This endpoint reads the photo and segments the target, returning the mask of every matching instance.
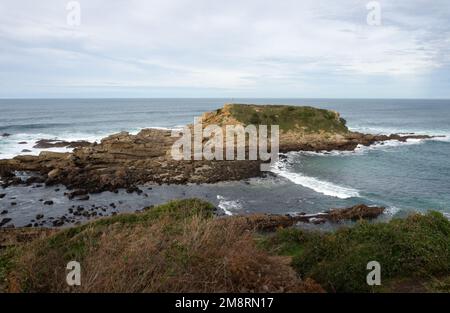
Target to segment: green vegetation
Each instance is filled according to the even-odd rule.
[[[313,282],[300,280],[293,269],[278,257],[271,256],[257,247],[253,234],[240,219],[212,218],[214,207],[209,203],[196,199],[186,199],[151,208],[136,214],[123,214],[64,230],[45,238],[34,241],[27,245],[20,254],[1,254],[1,274],[7,283],[0,286],[4,291],[23,292],[206,292],[233,292],[322,291],[322,288]],[[65,281],[66,263],[74,260],[80,262],[82,269],[82,285],[78,287],[68,287]]]
[[[267,238],[263,243],[266,248],[280,254],[288,254],[294,257],[292,265],[302,277],[311,277],[329,291],[348,292],[389,291],[389,285],[395,286],[395,281],[407,278],[416,282],[424,280],[428,281],[434,277],[445,277],[450,275],[450,223],[441,213],[431,212],[424,216],[420,215],[411,216],[405,219],[395,219],[387,223],[376,223],[360,222],[354,227],[342,229],[332,233],[323,233],[305,232],[297,229],[282,229],[275,236]],[[383,285],[379,287],[369,287],[366,283],[366,264],[373,260],[378,261],[381,265]],[[439,280],[430,289],[438,290],[448,288],[448,278],[447,285]]]
[[[251,124],[260,124],[267,125],[278,124],[283,131],[293,130],[302,131],[309,133],[321,132],[338,133],[344,133],[348,131],[345,120],[339,117],[338,113],[328,110],[315,108],[307,106],[268,105],[255,105],[233,104],[229,108],[231,115],[239,121],[246,125]]]
[[[250,217],[235,217],[214,218],[214,207],[209,203],[196,199],[185,199],[146,209],[140,213],[119,215],[98,220],[84,225],[63,230],[23,245],[0,250],[0,291],[29,292],[247,292],[320,292],[324,289],[331,292],[368,292],[417,291],[450,292],[450,223],[441,213],[431,212],[426,215],[414,215],[404,219],[395,219],[387,223],[377,223],[359,222],[354,226],[327,233],[301,230],[296,228],[279,229],[274,233],[258,233],[249,222]],[[65,282],[66,264],[74,259],[82,264],[82,286],[69,288]],[[381,264],[382,286],[370,287],[366,284],[367,263],[374,260]]]
[[[11,270],[14,266],[14,261],[15,257],[17,254],[17,248],[13,247],[9,247],[0,252],[0,291],[3,285],[7,283],[7,275]]]

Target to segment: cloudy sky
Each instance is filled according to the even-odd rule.
[[[450,98],[450,4],[448,0],[394,0],[378,1],[381,9],[381,25],[368,25],[367,15],[376,11],[367,8],[368,0],[157,0],[79,0],[81,11],[80,25],[73,25],[74,9],[67,9],[67,0],[1,0],[0,5],[0,98],[59,97],[272,97],[367,98]]]

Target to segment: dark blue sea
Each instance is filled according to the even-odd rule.
[[[450,100],[406,100],[390,99],[378,100],[356,99],[95,99],[9,100],[0,100],[0,134],[9,133],[10,137],[0,137],[0,158],[11,158],[18,154],[37,154],[41,151],[32,147],[37,139],[86,140],[94,141],[113,133],[121,131],[137,132],[143,128],[178,128],[193,121],[195,117],[206,111],[214,110],[229,102],[264,104],[278,104],[307,105],[336,110],[345,118],[350,129],[370,133],[411,133],[446,136],[429,140],[411,140],[405,143],[393,141],[369,147],[360,147],[354,152],[310,153],[290,153],[284,163],[279,165],[267,178],[246,181],[194,186],[157,186],[151,190],[146,198],[133,198],[125,193],[115,195],[107,193],[92,197],[91,201],[110,203],[114,197],[121,197],[122,211],[131,211],[147,205],[163,202],[170,199],[194,196],[205,198],[219,206],[228,214],[255,212],[289,213],[298,212],[312,213],[335,207],[344,207],[359,203],[387,206],[389,216],[403,215],[416,211],[424,212],[430,208],[450,215]],[[0,201],[0,209],[7,209],[12,217],[17,219],[16,226],[39,210],[51,215],[57,209],[44,207],[36,200],[44,196],[51,199],[64,210],[70,206],[68,200],[49,189],[31,189],[27,187],[15,187],[6,189],[7,196]],[[16,206],[10,207],[12,198],[17,202]]]

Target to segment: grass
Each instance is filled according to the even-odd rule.
[[[404,219],[394,219],[387,223],[358,222],[355,226],[328,233],[301,230],[296,228],[284,228],[271,233],[257,231],[247,217],[233,217],[215,218],[213,205],[195,198],[170,202],[135,214],[121,214],[64,230],[24,245],[0,250],[0,290],[20,292],[320,292],[324,289],[331,292],[373,292],[416,291],[449,292],[450,272],[450,223],[441,213],[431,212],[426,215],[414,215]],[[73,260],[80,262],[82,271],[82,286],[69,288],[65,282],[66,264]],[[369,287],[366,283],[367,263],[374,260],[381,264],[382,287]]]
[[[179,200],[155,207],[138,214],[124,214],[99,220],[85,225],[64,230],[46,238],[32,242],[24,248],[22,253],[14,258],[14,266],[8,266],[6,272],[9,284],[3,288],[7,291],[34,292],[241,292],[322,291],[321,287],[310,280],[302,281],[282,257],[271,255],[258,247],[254,239],[254,234],[241,219],[213,218],[213,205],[196,199]],[[65,282],[66,264],[73,260],[80,262],[82,271],[82,285],[78,287],[68,287]]]
[[[8,282],[7,280],[8,274],[14,267],[14,261],[16,256],[18,252],[18,248],[13,247],[10,247],[6,248],[2,251],[0,251],[0,291],[4,285]]]
[[[292,265],[301,276],[312,278],[329,291],[336,292],[350,292],[391,291],[386,286],[397,280],[406,278],[419,281],[423,279],[428,280],[438,277],[450,275],[450,223],[441,213],[431,212],[424,216],[416,215],[403,219],[395,219],[387,223],[378,223],[374,224],[362,222],[351,228],[345,228],[332,233],[305,233],[304,231],[292,229],[279,231],[275,236],[267,238],[263,243],[266,248],[278,253],[292,255],[293,259]],[[384,287],[369,287],[366,283],[366,264],[373,259],[381,264],[382,279]]]
[[[344,133],[348,132],[345,120],[339,117],[338,113],[328,110],[315,108],[307,106],[268,105],[252,105],[234,104],[230,106],[230,113],[239,121],[246,125],[251,124],[260,125],[279,125],[280,130],[286,131],[291,130],[302,131],[308,133],[324,132],[331,133]]]

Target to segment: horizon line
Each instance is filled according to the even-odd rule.
[[[358,97],[291,97],[0,97],[0,101],[3,100],[128,100],[167,99],[228,99],[232,100],[249,99],[259,99],[263,100],[268,99],[295,99],[320,100],[450,100],[450,98],[422,98],[394,97],[390,98],[380,97],[381,98],[373,97],[366,98]]]

